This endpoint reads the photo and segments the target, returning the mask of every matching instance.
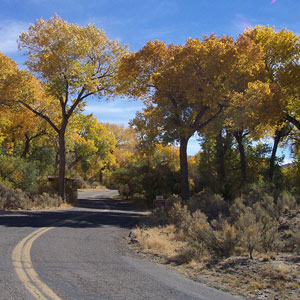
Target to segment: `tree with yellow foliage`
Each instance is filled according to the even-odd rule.
[[[261,82],[266,77],[265,62],[264,60],[265,54],[262,47],[253,42],[253,41],[249,35],[249,28],[239,36],[235,42],[236,56],[232,66],[231,74],[228,83],[228,92],[231,99],[231,105],[228,107],[224,116],[223,127],[233,136],[237,143],[239,152],[241,175],[243,182],[246,182],[247,176],[247,166],[244,142],[245,138],[250,134],[257,138],[262,136],[266,131],[260,120],[256,115],[253,115],[253,103],[247,103],[247,92],[249,84],[254,84],[257,82]]]
[[[98,123],[98,120],[92,115],[82,115],[82,114],[73,119],[72,125],[73,129],[70,135],[72,140],[72,145],[69,150],[69,156],[73,157],[69,161],[69,166],[80,174],[82,174],[85,180],[90,179],[98,179],[101,184],[102,182],[103,170],[110,165],[114,164],[115,160],[114,152],[116,145],[116,141],[115,137],[104,124]]]
[[[281,139],[289,134],[290,129],[287,123],[289,122],[295,126],[300,131],[299,107],[300,95],[299,83],[300,53],[300,37],[291,31],[284,29],[276,31],[274,27],[260,25],[247,32],[248,36],[258,45],[264,50],[265,76],[259,81],[249,83],[244,100],[247,108],[247,117],[255,121],[260,129],[262,129],[270,135],[274,137],[274,143],[272,153],[270,160],[269,176],[269,180],[272,181],[274,170],[274,165],[277,147]]]
[[[115,169],[124,166],[127,162],[133,158],[137,158],[136,148],[137,144],[137,137],[133,129],[129,127],[123,125],[107,123],[102,124],[107,128],[110,133],[113,134],[116,140],[116,144],[114,149],[113,154],[115,158],[115,162],[108,167]]]
[[[58,136],[59,142],[59,195],[65,200],[65,174],[66,158],[65,135],[68,124],[74,113],[82,110],[89,96],[94,96],[100,98],[108,97],[114,94],[117,81],[116,73],[120,59],[127,49],[119,45],[118,42],[109,40],[103,31],[99,30],[95,25],[88,25],[84,27],[66,22],[57,15],[46,21],[43,19],[38,20],[35,24],[31,25],[27,33],[23,32],[19,39],[19,49],[25,51],[27,55],[27,59],[25,63],[29,70],[41,80],[43,92],[52,99],[50,104],[55,106],[59,116],[53,119],[51,114],[47,114],[47,105],[41,105],[39,101],[19,98],[18,101],[25,107],[48,122]]]
[[[120,71],[120,75],[123,81],[123,90],[126,95],[143,98],[146,108],[143,114],[138,114],[133,124],[149,136],[156,137],[158,142],[162,141],[166,143],[177,141],[180,146],[181,193],[184,200],[189,200],[188,166],[187,161],[187,145],[190,138],[196,131],[201,131],[209,123],[220,114],[226,101],[224,94],[224,84],[222,80],[229,66],[228,62],[233,54],[233,40],[228,37],[219,38],[213,35],[209,37],[205,37],[203,41],[199,39],[188,39],[184,46],[166,45],[160,41],[149,42],[139,51],[124,58]]]
[[[260,69],[260,64],[256,62],[259,47],[251,44],[251,39],[241,38],[236,42],[228,36],[219,37],[212,35],[203,39],[188,39],[185,44],[176,46],[172,44],[167,47],[162,41],[148,42],[142,50],[124,57],[120,70],[120,75],[123,85],[123,92],[129,96],[140,97],[146,105],[143,113],[138,113],[136,117],[132,122],[133,126],[138,129],[142,142],[151,146],[151,141],[169,143],[178,142],[180,146],[181,190],[183,199],[187,200],[189,196],[187,153],[187,145],[190,138],[195,132],[202,133],[209,124],[218,117],[225,107],[228,107],[232,99],[233,91],[240,91],[236,88],[244,88],[246,79],[251,77],[251,71],[256,75],[256,69]],[[238,85],[241,80],[244,86]]]

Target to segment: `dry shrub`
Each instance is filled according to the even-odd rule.
[[[50,196],[49,194],[45,193],[42,194],[33,196],[33,207],[40,208],[44,208],[57,207],[61,205],[62,203],[62,201],[60,197],[54,196]]]
[[[239,241],[240,245],[248,251],[251,258],[254,250],[267,252],[272,251],[278,251],[282,248],[283,244],[280,239],[280,235],[278,230],[279,224],[277,220],[278,216],[278,212],[275,206],[273,197],[266,195],[264,195],[261,202],[257,202],[251,207],[245,205],[245,197],[236,198],[230,210],[231,219],[238,231]]]
[[[279,215],[278,216],[278,212],[275,206],[275,202],[273,197],[268,195],[264,195],[266,196],[263,196],[262,200],[256,203],[251,207],[253,207],[253,211],[259,219],[262,215],[267,214],[273,218],[274,219],[278,219]]]
[[[164,226],[162,225],[172,224],[179,225],[181,224],[180,219],[180,215],[182,208],[182,204],[181,206],[182,201],[180,197],[176,195],[173,195],[166,199],[164,207],[160,207],[156,208],[153,210],[150,218],[149,221],[151,225],[157,225]],[[175,211],[174,204],[179,211],[178,213]]]
[[[228,213],[228,204],[227,204],[222,196],[218,194],[214,194],[206,190],[203,190],[203,191],[197,194],[192,196],[188,204],[189,208],[189,209],[192,213],[198,210],[199,210],[206,214],[209,219],[213,219],[218,217],[220,214],[225,215],[229,214]]]
[[[290,268],[285,264],[281,262],[278,264],[268,264],[262,271],[263,275],[273,280],[277,280],[288,281],[293,280],[294,275]]]
[[[188,205],[183,205],[179,196],[171,196],[166,202],[166,207],[155,210],[152,216],[155,224],[173,224],[176,229],[177,240],[188,241],[189,246],[184,249],[182,256],[186,258],[185,260],[198,259],[206,253],[210,253],[216,257],[227,257],[233,254],[235,250],[239,248],[241,252],[248,251],[250,258],[253,259],[253,251],[269,253],[279,252],[283,247],[284,243],[279,232],[279,218],[285,209],[295,207],[295,199],[287,195],[277,198],[278,202],[276,204],[273,197],[265,194],[257,201],[250,205],[248,200],[243,196],[236,198],[230,209],[230,216],[227,221],[224,216],[228,209],[227,204],[220,195],[213,195],[206,190],[192,197]],[[293,235],[293,242],[299,252],[300,237],[297,231]],[[196,209],[200,207],[203,211]]]
[[[261,202],[257,202],[253,207],[252,211],[255,213],[256,219],[258,222],[260,227],[261,247],[266,253],[270,251],[274,251],[278,252],[282,248],[283,244],[280,240],[280,235],[278,229],[279,225],[278,221],[280,213],[276,206],[274,202],[274,198],[265,194]]]
[[[230,208],[230,218],[232,223],[237,221],[241,214],[245,213],[246,211],[246,207],[245,203],[246,201],[244,197],[242,196],[237,198],[236,198]]]
[[[177,229],[180,229],[184,231],[187,231],[191,221],[191,215],[189,211],[187,206],[182,204],[178,202],[175,202],[170,210],[168,214],[168,220],[170,224],[174,224]]]
[[[299,255],[300,255],[300,230],[298,229],[297,229],[293,231],[292,234],[293,241],[296,253]]]
[[[277,201],[277,209],[280,213],[281,215],[284,211],[288,210],[292,210],[296,208],[297,206],[297,202],[295,197],[291,195],[287,194],[280,196]]]
[[[238,236],[239,242],[249,253],[250,258],[253,259],[253,252],[254,250],[258,250],[260,246],[261,238],[260,224],[257,222],[256,217],[251,208],[247,207],[244,213],[241,214],[238,219],[235,225],[238,231]]]
[[[153,210],[147,223],[152,226],[163,226],[167,224],[168,223],[168,219],[164,208],[162,207],[158,207]]]
[[[167,215],[169,211],[173,208],[174,204],[178,203],[182,203],[182,199],[177,195],[173,195],[169,197],[168,197],[165,202],[165,206],[164,209],[166,213]]]
[[[18,189],[13,189],[4,185],[4,184],[0,182],[0,209],[6,210],[13,209],[24,209],[56,207],[60,206],[62,202],[61,198],[56,195],[50,195],[46,193],[39,195],[31,195],[22,191]]]
[[[173,224],[179,229],[184,227],[183,224],[185,223],[185,219],[188,218],[189,212],[188,214],[187,206],[182,206],[182,201],[180,197],[176,195],[173,195],[166,199],[164,207],[160,207],[156,208],[153,210],[150,218],[149,221],[151,225],[157,225],[161,226],[169,224]]]
[[[265,253],[272,252],[277,252],[282,249],[283,245],[283,243],[280,239],[280,235],[278,229],[279,225],[277,221],[273,219],[267,214],[264,214],[260,217],[259,222],[260,224],[261,246]]]
[[[233,254],[235,246],[237,242],[237,235],[234,227],[230,225],[227,221],[223,221],[217,225],[218,229],[214,229],[208,221],[206,215],[200,211],[196,211],[192,216],[192,220],[189,227],[188,234],[189,240],[196,250],[196,252],[202,253],[206,249],[217,257],[227,257]]]
[[[17,209],[25,207],[25,208],[30,207],[31,203],[31,199],[24,192],[19,189],[13,189],[7,186],[0,182],[0,209],[6,210],[7,209]]]
[[[89,185],[84,179],[81,175],[77,174],[76,173],[73,177],[74,181],[75,179],[76,184],[79,189],[88,189],[89,187]]]

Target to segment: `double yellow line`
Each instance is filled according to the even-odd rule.
[[[34,241],[47,231],[51,230],[54,226],[53,227],[43,228],[35,231],[20,241],[14,249],[12,253],[12,261],[16,272],[18,276],[21,281],[25,286],[29,292],[33,295],[35,299],[48,300],[49,298],[55,300],[61,300],[47,285],[40,280],[38,275],[34,269],[32,263],[30,255],[31,248]]]
[[[49,227],[44,227],[37,230],[33,232],[24,238],[17,244],[12,253],[12,262],[18,277],[24,285],[29,292],[33,295],[35,299],[44,300],[52,299],[55,300],[63,300],[58,296],[43,282],[40,279],[33,267],[30,254],[31,248],[35,240],[48,231],[56,227],[64,224],[69,223],[74,220],[86,217],[86,214],[71,219],[58,222]],[[98,213],[87,214],[90,216]]]

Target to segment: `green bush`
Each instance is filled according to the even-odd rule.
[[[6,181],[10,183],[14,188],[18,188],[30,192],[36,192],[38,188],[37,181],[38,183],[38,170],[34,162],[30,162],[24,159],[19,157],[11,156],[0,154],[0,178],[2,181]]]
[[[118,189],[123,189],[124,186],[128,187],[130,191],[129,196],[131,196],[136,193],[145,195],[145,199],[148,207],[152,207],[153,200],[156,198],[156,195],[162,195],[166,198],[174,193],[178,193],[178,174],[169,167],[171,166],[163,164],[153,165],[150,162],[144,161],[140,162],[130,162],[125,166],[117,170],[112,172],[108,179],[105,179],[105,184],[111,187],[113,182],[113,186]]]

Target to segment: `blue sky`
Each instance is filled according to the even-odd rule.
[[[155,0],[22,0],[0,0],[0,51],[15,60],[21,67],[24,60],[22,54],[18,52],[16,40],[22,31],[27,31],[29,25],[42,17],[47,20],[56,13],[69,22],[84,25],[92,23],[105,30],[110,38],[129,45],[130,50],[135,51],[141,48],[149,40],[161,40],[167,43],[183,44],[188,37],[200,37],[214,33],[218,35],[226,34],[235,37],[248,26],[252,27],[258,24],[273,25],[278,29],[286,28],[300,34],[300,1],[296,0]],[[88,102],[86,112],[93,112],[99,121],[123,124],[127,124],[128,120],[134,117],[137,110],[141,110],[143,106],[139,101],[128,102],[123,99],[117,99],[112,102],[97,101],[92,100]],[[199,146],[195,138],[189,144],[189,155],[195,154],[199,150]]]

